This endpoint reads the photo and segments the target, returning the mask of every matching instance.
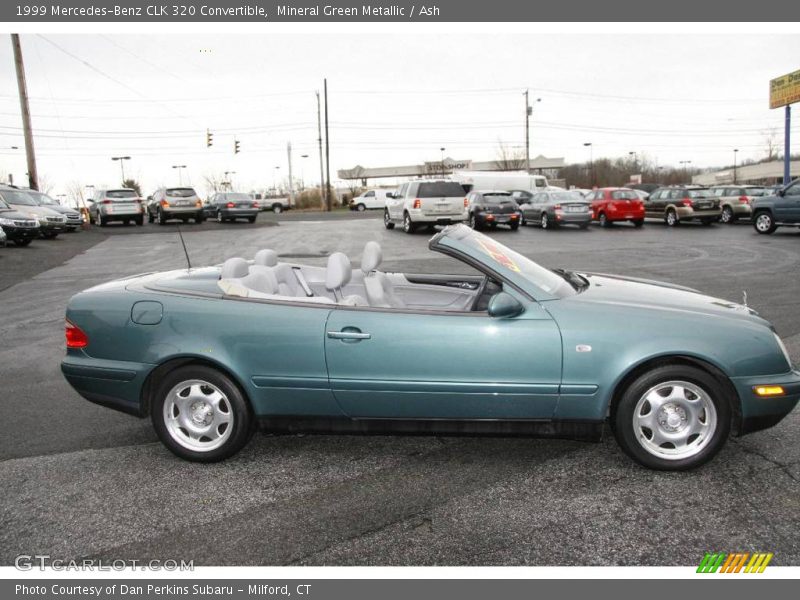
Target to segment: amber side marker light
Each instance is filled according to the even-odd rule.
[[[777,396],[781,396],[785,394],[785,392],[782,386],[756,386],[752,389],[754,389],[755,394],[762,397]]]

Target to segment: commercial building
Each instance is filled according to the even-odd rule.
[[[740,166],[735,169],[735,178],[737,184],[758,184],[771,185],[783,182],[783,172],[784,164],[782,160]],[[693,176],[691,181],[695,184],[710,186],[710,185],[729,184],[734,183],[734,169],[730,168],[718,171],[703,173]],[[800,177],[800,159],[790,162],[790,170],[792,179]]]

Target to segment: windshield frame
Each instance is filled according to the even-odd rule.
[[[491,238],[462,224],[448,226],[430,239],[429,246],[431,250],[452,256],[509,285],[528,298],[535,301],[557,300],[567,298],[581,293],[567,279],[558,273],[541,265]],[[506,265],[490,256],[489,250],[510,264]],[[541,277],[538,281],[535,276]]]

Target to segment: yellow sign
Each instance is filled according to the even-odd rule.
[[[772,109],[788,105],[793,103],[800,102],[800,70],[794,72],[771,80],[770,83],[770,108]]]

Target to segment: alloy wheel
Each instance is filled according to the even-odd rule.
[[[230,402],[227,397],[218,387],[204,380],[194,379],[178,383],[168,392],[163,409],[163,419],[170,437],[177,443],[187,449],[200,452],[207,452],[222,446],[231,435],[234,417]]]

